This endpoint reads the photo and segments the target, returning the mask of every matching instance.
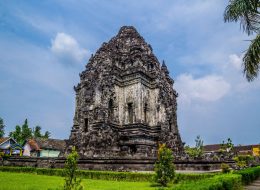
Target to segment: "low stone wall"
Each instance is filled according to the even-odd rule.
[[[78,164],[79,169],[98,170],[104,170],[125,171],[151,171],[153,170],[156,159],[79,159]],[[43,158],[21,157],[12,157],[8,159],[1,162],[1,166],[26,166],[30,167],[49,168],[63,168],[65,163],[65,158]],[[194,170],[207,171],[220,169],[221,162],[217,161],[199,161],[193,160],[195,161],[174,161],[177,170]],[[233,160],[228,162],[224,162],[230,165],[234,164]]]
[[[236,163],[233,161],[216,161],[198,160],[188,160],[186,161],[175,161],[174,163],[177,170],[181,170],[198,171],[208,171],[217,170],[221,169],[221,165],[223,162],[231,166],[231,167]]]

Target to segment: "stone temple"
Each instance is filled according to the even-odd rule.
[[[176,110],[177,110],[177,94],[173,87],[174,82],[169,75],[169,72],[164,61],[161,65],[154,54],[151,46],[147,44],[134,27],[130,26],[123,26],[120,30],[118,34],[107,43],[103,43],[100,49],[90,59],[86,66],[86,68],[80,75],[80,83],[74,87],[76,94],[76,107],[73,125],[69,141],[68,152],[74,145],[82,158],[135,158],[140,159],[151,158],[155,158],[159,143],[165,143],[168,147],[172,149],[175,156],[180,156],[183,152],[183,144],[178,130]]]

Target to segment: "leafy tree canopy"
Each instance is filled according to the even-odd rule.
[[[159,146],[158,155],[158,159],[155,165],[155,181],[163,186],[167,186],[167,184],[173,180],[175,173],[175,167],[173,163],[173,154],[171,150],[172,149],[167,148],[165,144],[160,144]]]
[[[229,152],[233,151],[234,145],[232,142],[231,138],[228,138],[226,143],[224,140],[221,145],[221,149],[224,151]]]
[[[243,61],[244,73],[248,81],[251,81],[255,79],[258,75],[260,67],[260,34],[259,36],[260,30],[260,11],[259,13],[260,5],[260,0],[229,0],[229,3],[225,10],[224,15],[224,21],[227,22],[236,22],[240,21],[240,25],[244,32],[245,32],[249,35],[256,35],[255,39],[251,40],[251,43],[243,58]]]
[[[5,127],[4,122],[2,118],[0,118],[0,138],[4,136],[5,133],[4,130]]]
[[[22,127],[18,125],[16,126],[14,131],[10,132],[9,136],[13,138],[20,144],[24,144],[27,139],[34,138],[49,138],[50,136],[50,132],[48,131],[45,132],[45,134],[41,134],[41,127],[39,126],[37,126],[34,128],[33,129],[29,127],[27,118],[22,126]]]
[[[194,159],[198,159],[202,158],[203,154],[203,141],[199,135],[198,135],[195,140],[195,147],[192,148],[188,146],[185,146],[185,151],[189,156],[190,157]]]
[[[67,157],[65,164],[65,172],[64,170],[65,175],[64,190],[83,190],[83,188],[81,184],[81,179],[77,179],[76,174],[77,168],[78,170],[77,163],[79,156],[74,146],[72,149],[72,151]]]

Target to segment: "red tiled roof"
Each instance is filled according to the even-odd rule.
[[[0,138],[0,144],[1,144],[9,139],[11,137],[4,137]]]
[[[36,150],[36,151],[40,150],[40,148],[37,143],[34,139],[29,139],[27,142],[30,146],[32,150]]]
[[[63,151],[65,148],[66,144],[65,140],[55,139],[50,139],[39,138],[35,139],[38,145],[41,149],[47,149],[58,150]]]
[[[221,144],[214,144],[210,145],[207,145],[203,146],[203,150],[206,152],[217,151],[221,149]]]
[[[32,150],[36,150],[37,151],[42,149],[46,149],[59,150],[61,151],[65,149],[66,144],[65,140],[53,139],[49,139],[38,138],[34,139],[31,139],[26,142],[31,146]]]

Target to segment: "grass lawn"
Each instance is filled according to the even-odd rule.
[[[40,175],[32,174],[20,173],[0,172],[0,190],[46,190],[51,189],[53,190],[59,187],[62,187],[64,181],[64,177],[52,176]],[[84,188],[84,190],[151,190],[156,189],[156,188],[149,186],[152,184],[148,182],[121,182],[113,181],[97,180],[83,179],[82,184]]]

